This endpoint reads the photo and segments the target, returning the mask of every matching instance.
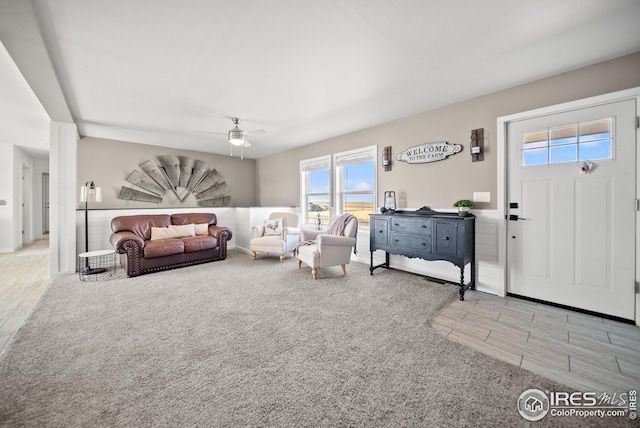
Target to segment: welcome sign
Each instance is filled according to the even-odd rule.
[[[438,161],[442,160],[449,156],[460,152],[462,148],[461,145],[453,144],[443,141],[439,142],[426,143],[408,148],[406,151],[397,154],[396,159],[399,161],[410,163],[424,163]]]

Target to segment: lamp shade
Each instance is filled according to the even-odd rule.
[[[81,202],[90,202],[88,201],[100,202],[102,201],[101,192],[101,188],[95,185],[93,181],[88,182],[83,186],[81,186],[81,190],[80,199]]]

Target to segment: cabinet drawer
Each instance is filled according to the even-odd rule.
[[[391,219],[391,230],[394,232],[399,232],[415,234],[431,234],[432,228],[432,221],[429,219],[419,219],[421,218],[413,219],[406,219],[395,217]]]
[[[436,254],[453,256],[458,254],[458,224],[453,222],[441,221],[434,221],[435,233],[435,240],[434,245]]]
[[[374,218],[370,230],[370,235],[371,245],[377,244],[378,245],[388,245],[389,218]]]
[[[431,235],[411,235],[395,234],[395,233],[391,235],[391,239],[390,246],[393,247],[406,250],[410,250],[415,253],[422,253],[426,254],[431,252]]]

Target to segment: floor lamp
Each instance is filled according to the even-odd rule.
[[[80,200],[85,203],[85,252],[89,253],[88,234],[88,204],[89,200],[96,202],[101,202],[101,188],[95,185],[96,184],[92,181],[84,183],[86,184],[81,187],[81,193]],[[91,268],[89,261],[90,257],[85,257],[85,266],[81,273],[84,275],[90,275],[102,273],[106,271],[106,269],[101,267],[99,268]]]

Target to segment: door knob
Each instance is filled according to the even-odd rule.
[[[529,220],[531,219],[522,218],[517,215],[509,215],[508,219],[511,221],[525,220]]]

